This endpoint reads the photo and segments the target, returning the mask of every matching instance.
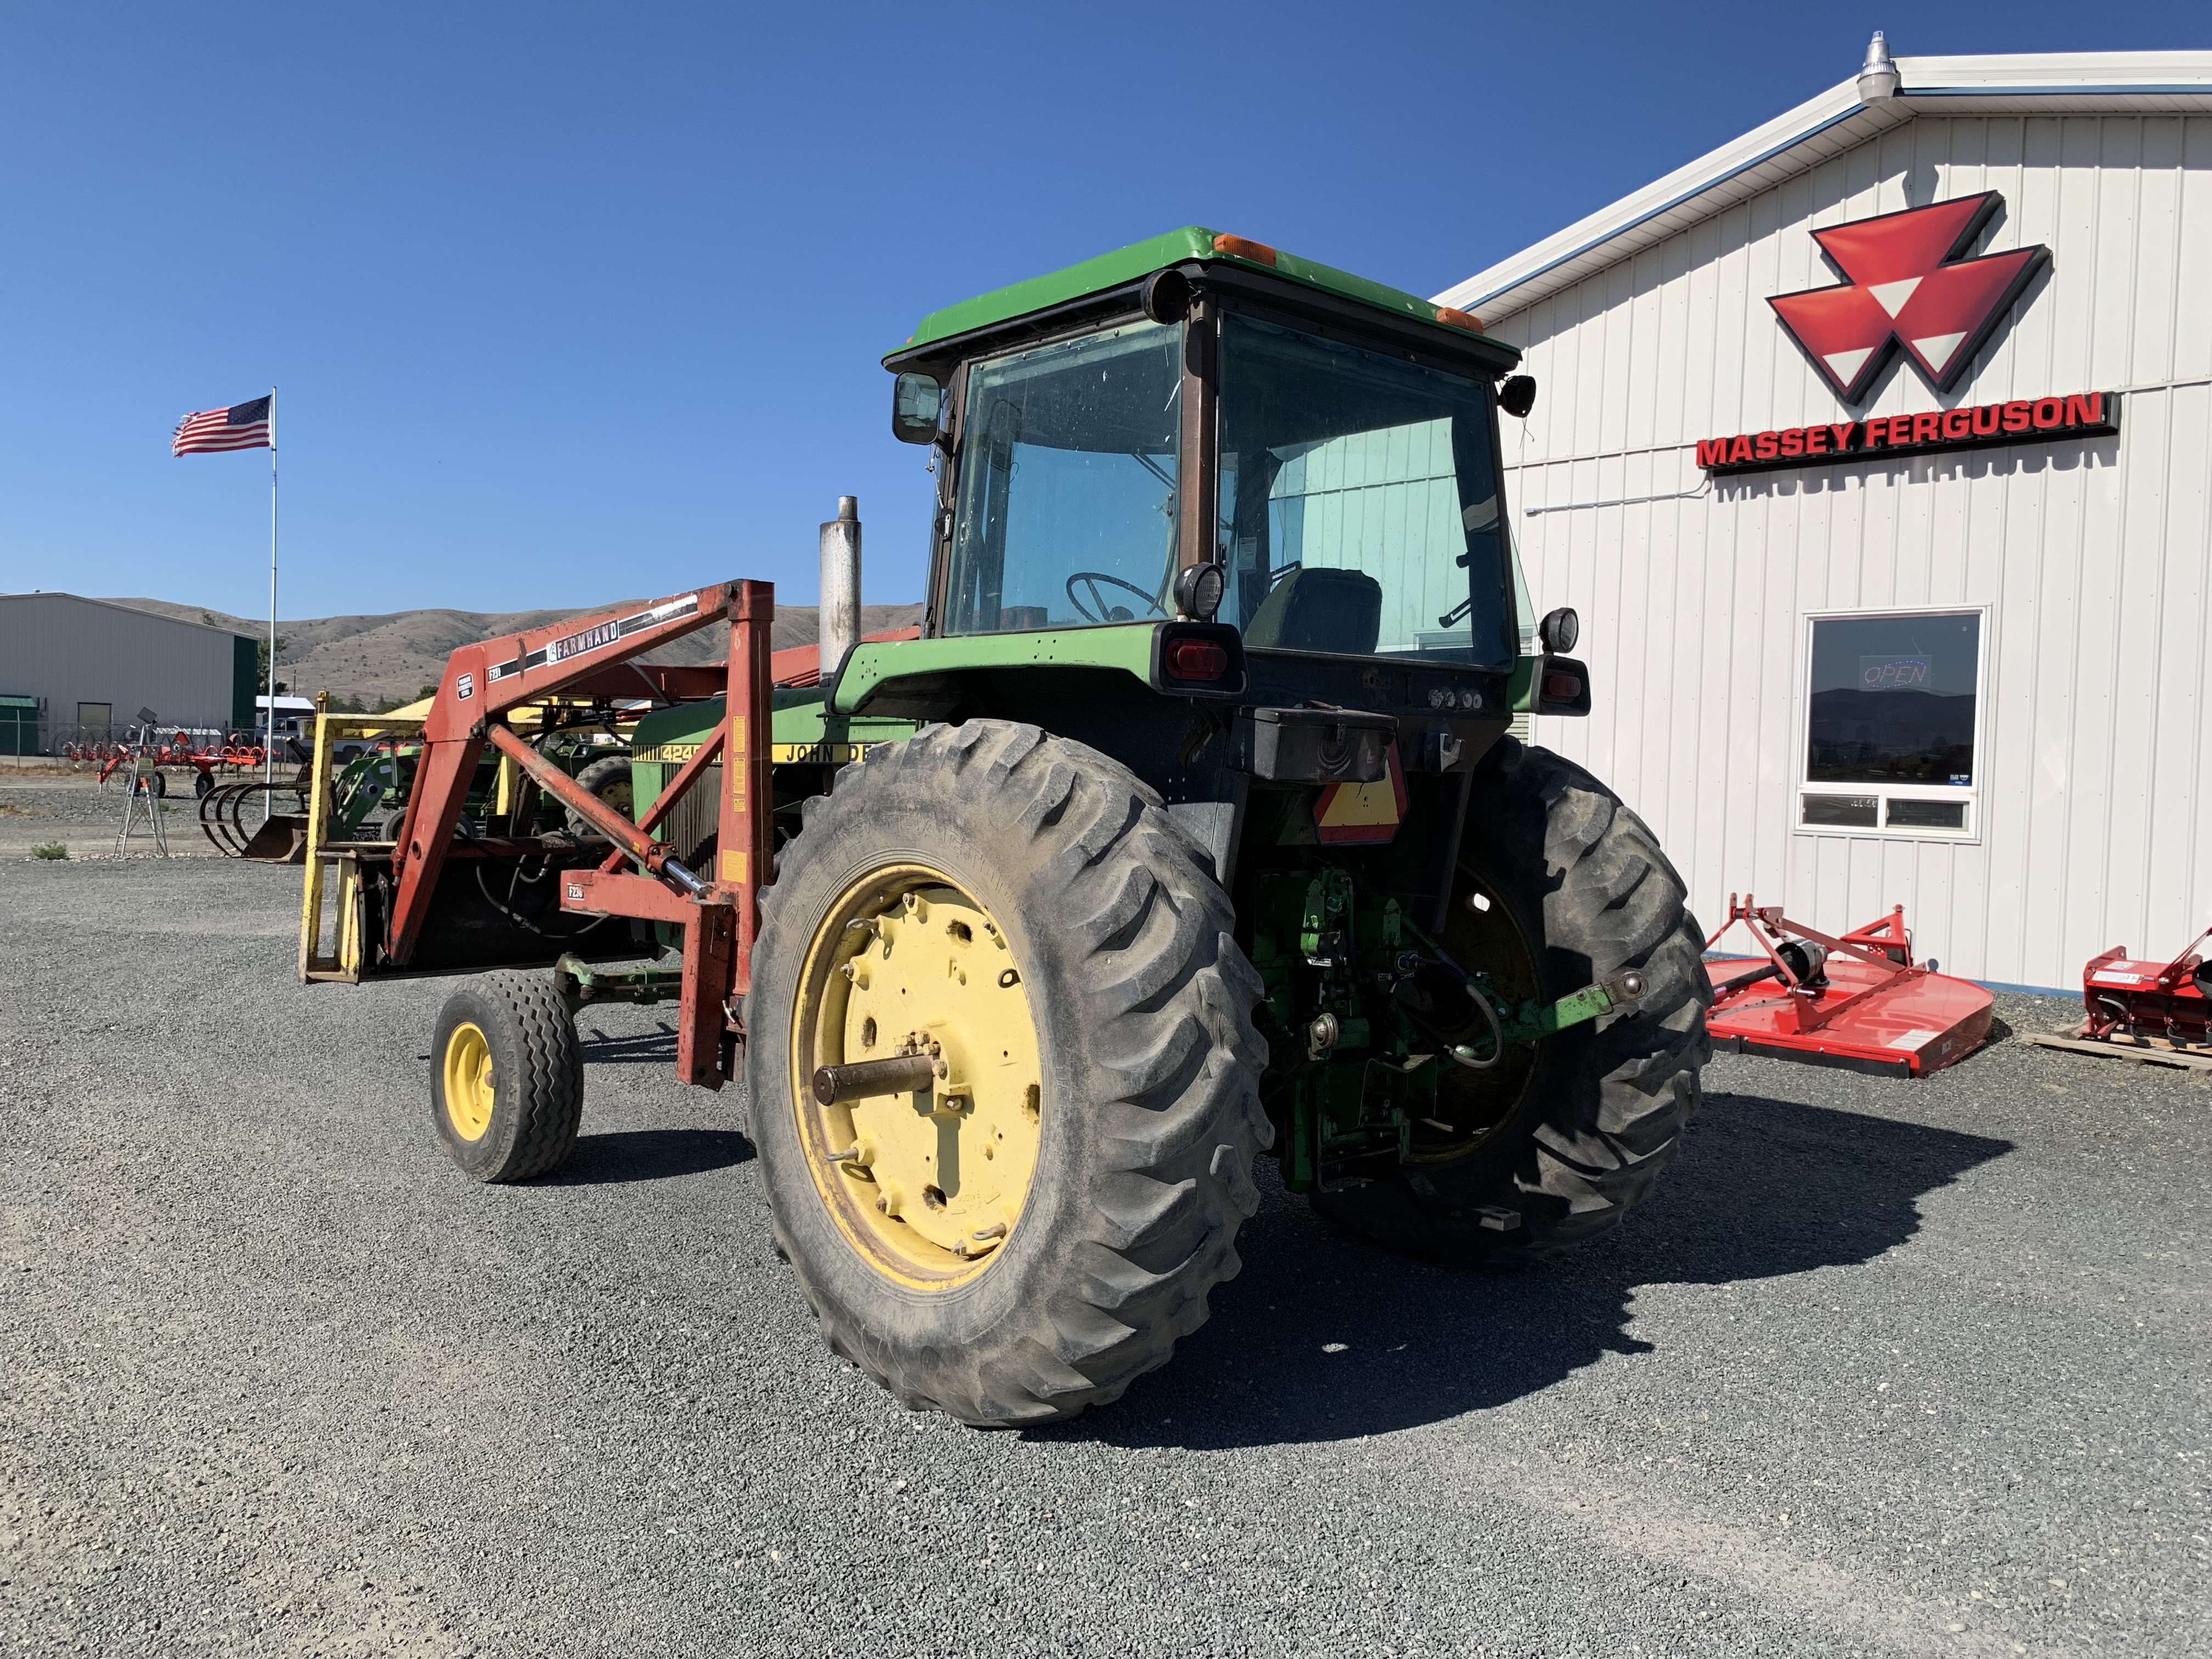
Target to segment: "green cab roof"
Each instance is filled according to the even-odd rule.
[[[1271,271],[1295,282],[1460,334],[1479,332],[1479,320],[1416,295],[1256,242],[1196,226],[1186,226],[1055,271],[987,293],[927,314],[903,343],[885,356],[885,362],[945,339],[969,333],[1128,283],[1154,272],[1188,261],[1225,262]]]

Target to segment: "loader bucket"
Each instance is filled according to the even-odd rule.
[[[305,814],[274,814],[253,831],[240,856],[246,860],[281,865],[301,865],[306,861],[307,819]]]

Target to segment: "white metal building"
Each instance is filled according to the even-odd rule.
[[[0,594],[0,694],[35,699],[39,706],[40,747],[49,750],[79,733],[98,738],[141,720],[141,710],[150,710],[163,725],[220,728],[252,725],[256,661],[255,641],[227,631],[70,593]]]
[[[1504,422],[1517,534],[1536,608],[1577,607],[1597,711],[1589,720],[1539,719],[1535,738],[1590,766],[1655,826],[1707,915],[1745,890],[1823,930],[1867,922],[1901,901],[1924,957],[1985,982],[2078,989],[2083,961],[2114,944],[2145,957],[2177,951],[2212,913],[2212,52],[1895,59],[1877,44],[1865,73],[1438,296],[1523,348],[1540,394],[1526,426]]]

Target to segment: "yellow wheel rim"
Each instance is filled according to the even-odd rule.
[[[937,870],[903,863],[866,875],[832,904],[810,944],[794,1012],[790,1077],[802,1145],[819,1194],[846,1237],[885,1277],[921,1289],[945,1290],[988,1269],[1017,1227],[1036,1168],[1044,1106],[1039,1041],[1019,963],[1004,930],[981,902]],[[811,1089],[815,1068],[919,1053],[929,1054],[937,1077],[930,1088],[821,1106]]]
[[[492,1059],[488,1040],[480,1028],[473,1023],[461,1022],[449,1036],[442,1062],[443,1091],[447,1116],[456,1133],[465,1140],[480,1140],[490,1124],[495,1098]]]

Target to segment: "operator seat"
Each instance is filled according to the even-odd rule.
[[[1358,655],[1373,654],[1379,639],[1382,589],[1376,580],[1356,569],[1301,565],[1283,577],[1266,596],[1243,633],[1246,647]]]

